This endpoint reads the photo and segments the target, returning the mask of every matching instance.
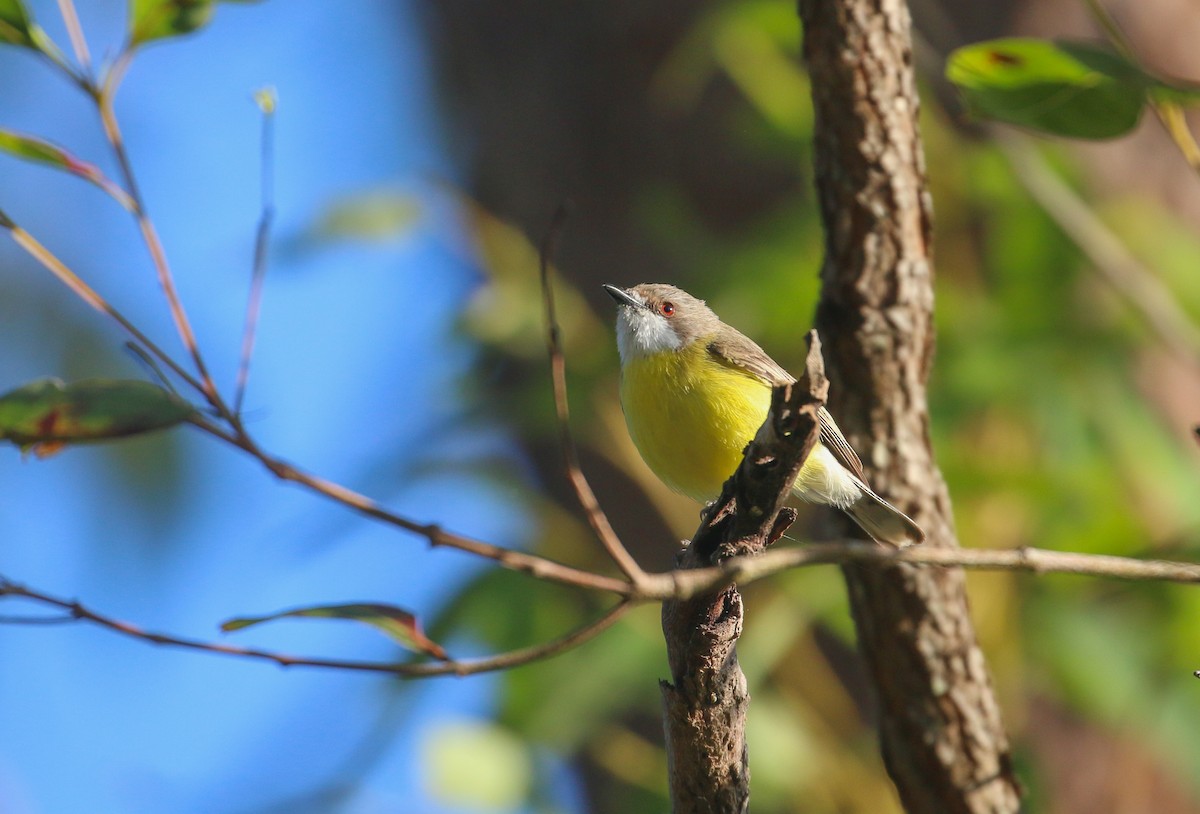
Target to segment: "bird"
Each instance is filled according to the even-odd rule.
[[[621,367],[620,399],[630,436],[647,466],[670,488],[703,504],[718,498],[724,483],[740,465],[745,448],[767,417],[773,388],[796,380],[749,337],[721,321],[705,302],[672,285],[652,282],[625,288],[605,284],[604,288],[617,305],[616,335]],[[926,535],[914,521],[870,489],[859,458],[826,409],[819,408],[819,440],[804,463],[793,486],[793,495],[803,501],[833,506],[847,513],[875,542],[901,547],[922,542]]]

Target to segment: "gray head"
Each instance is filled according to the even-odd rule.
[[[617,335],[619,351],[623,365],[636,358],[668,351],[679,351],[697,340],[717,333],[722,324],[714,312],[701,300],[676,287],[665,284],[641,284],[627,289],[607,285],[603,286],[618,304]]]

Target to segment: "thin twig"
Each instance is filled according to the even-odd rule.
[[[135,342],[125,342],[125,348],[140,362],[148,369],[161,386],[177,397],[184,398],[179,392],[172,381],[159,366],[153,356]]]
[[[91,307],[114,320],[143,348],[166,365],[183,380],[198,391],[203,389],[200,383],[104,298],[73,272],[56,256],[28,232],[0,212],[0,228],[7,229],[14,242]]]
[[[518,649],[492,656],[472,660],[405,663],[383,662],[296,656],[255,648],[249,648],[148,631],[136,625],[96,612],[76,601],[65,600],[12,582],[0,576],[0,598],[7,596],[18,597],[64,610],[70,615],[58,619],[62,621],[87,621],[129,637],[157,644],[237,657],[270,661],[284,667],[301,666],[390,674],[405,678],[417,678],[447,675],[463,676],[511,668],[558,655],[583,643],[607,629],[636,604],[625,599],[597,619],[582,626],[564,636],[536,646]]]
[[[543,557],[506,548],[447,531],[435,524],[418,523],[388,510],[357,492],[304,471],[267,453],[243,432],[233,434],[201,417],[193,417],[190,422],[208,433],[239,448],[253,456],[278,478],[301,485],[316,493],[370,517],[424,537],[434,547],[440,546],[464,551],[496,562],[507,569],[528,574],[536,578],[576,587],[628,596],[632,593],[631,585],[626,581],[571,567]]]
[[[515,650],[495,656],[476,660],[453,662],[426,662],[412,665],[404,675],[408,677],[424,677],[451,674],[460,676],[507,669],[552,657],[580,645],[608,629],[638,603],[624,599],[598,619],[583,626],[560,638],[542,644]]]
[[[1136,64],[1136,58],[1130,42],[1115,20],[1098,0],[1084,0],[1093,18],[1104,31],[1108,40],[1119,53],[1128,60]]]
[[[1148,328],[1178,357],[1189,364],[1196,365],[1200,359],[1200,330],[1158,277],[1141,263],[1078,195],[1064,183],[1026,139],[992,128],[992,136],[1005,155],[1018,179],[1034,199],[1083,252],[1103,278],[1141,315]]]
[[[93,96],[96,102],[104,131],[119,165],[126,189],[134,204],[134,215],[156,272],[179,336],[195,367],[201,384],[200,391],[214,408],[223,414],[229,412],[222,399],[200,351],[194,332],[181,300],[158,233],[146,210],[145,202],[138,185],[113,106],[116,91],[130,63],[133,53],[127,50],[120,54],[106,76],[102,87],[93,87]]]
[[[547,344],[553,384],[553,391],[565,472],[595,534],[617,566],[635,585],[647,575],[630,554],[614,531],[580,466],[578,452],[570,427],[568,397],[565,376],[565,362],[550,275],[550,265],[557,241],[567,214],[566,204],[558,207],[540,250],[540,276],[547,330]]]
[[[274,114],[275,108],[273,92],[259,91],[270,94],[268,101],[260,103],[263,115],[261,139],[261,180],[262,210],[256,236],[251,284],[245,316],[241,354],[233,404],[233,413],[240,416],[248,381],[250,365],[253,352],[266,272],[270,231],[274,216],[273,150],[274,146]]]
[[[0,626],[6,626],[10,625],[17,626],[25,625],[32,626],[50,626],[73,623],[77,621],[73,616],[67,615],[60,615],[39,617],[29,616],[14,616],[0,615]]]
[[[59,9],[69,36],[76,58],[85,76],[90,77],[92,70],[90,52],[74,5],[73,0],[58,0]]]

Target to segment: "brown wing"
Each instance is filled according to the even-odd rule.
[[[709,342],[707,348],[710,354],[719,362],[744,370],[773,387],[794,382],[795,378],[770,358],[764,350],[747,337],[726,325],[720,335]]]
[[[707,350],[719,362],[744,370],[773,387],[795,382],[795,378],[774,361],[755,342],[726,325],[720,336],[707,343]],[[865,482],[861,461],[847,441],[826,409],[822,407],[819,412],[820,424],[820,441],[846,469]]]

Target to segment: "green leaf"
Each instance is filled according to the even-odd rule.
[[[36,48],[34,31],[36,27],[21,0],[0,0],[0,42]]]
[[[239,630],[265,622],[285,618],[326,618],[351,620],[369,625],[381,631],[408,649],[429,655],[438,659],[447,660],[448,656],[442,647],[428,638],[424,633],[418,619],[408,611],[389,605],[374,603],[353,603],[347,604],[303,607],[262,616],[233,618],[221,624],[221,629],[227,632]]]
[[[52,454],[66,444],[97,441],[130,436],[174,426],[192,417],[196,412],[193,406],[158,386],[145,381],[93,379],[66,384],[56,379],[43,379],[31,383],[0,396],[0,440],[9,440],[24,449],[33,448],[40,455]]]
[[[1056,135],[1084,139],[1105,139],[1123,135],[1135,127],[1152,92],[1159,92],[1165,86],[1132,63],[1112,52],[1081,43],[1054,43],[1037,39],[1009,38],[978,43],[955,50],[948,59],[946,77],[957,86],[972,114]]]
[[[62,147],[36,137],[0,128],[0,150],[26,160],[51,166],[71,173],[95,184],[113,197],[128,210],[132,211],[134,205],[132,200],[124,190],[106,177],[95,165],[77,158]]]

